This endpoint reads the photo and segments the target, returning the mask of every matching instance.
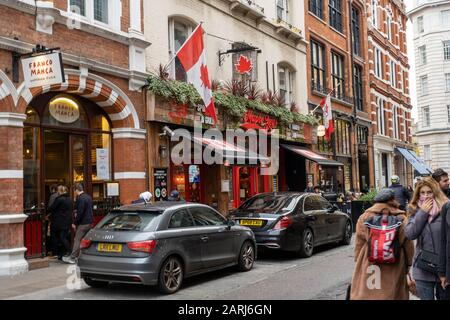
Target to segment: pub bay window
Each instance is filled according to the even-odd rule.
[[[311,62],[312,84],[313,90],[322,91],[326,86],[326,80],[325,76],[324,47],[323,45],[311,39]]]
[[[334,96],[339,99],[343,99],[344,97],[345,88],[344,69],[344,64],[343,57],[340,55],[334,52],[333,51],[331,55],[332,57],[332,81],[334,92]]]

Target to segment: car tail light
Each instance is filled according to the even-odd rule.
[[[149,241],[136,242],[132,242],[127,244],[128,248],[133,251],[136,251],[148,253],[152,253],[156,246],[156,240],[147,240]]]
[[[90,247],[92,243],[92,241],[87,239],[82,239],[80,243],[80,249],[86,249]]]
[[[292,218],[287,216],[283,216],[285,217],[281,218],[275,226],[274,229],[277,230],[285,229],[289,227],[292,223]]]

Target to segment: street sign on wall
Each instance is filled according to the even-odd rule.
[[[65,80],[64,71],[62,63],[62,56],[60,52],[53,52],[34,56],[33,56],[22,59],[22,67],[26,85],[29,88],[33,88],[46,85],[62,84]]]

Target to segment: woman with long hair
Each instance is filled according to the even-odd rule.
[[[421,300],[431,300],[440,299],[444,294],[438,274],[437,266],[433,268],[433,261],[439,261],[439,256],[441,244],[441,210],[448,201],[437,182],[429,177],[418,182],[415,189],[410,203],[408,207],[408,222],[406,228],[406,236],[412,240],[417,240],[413,262],[412,275],[413,281],[416,285],[418,295]]]

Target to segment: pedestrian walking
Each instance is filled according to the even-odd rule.
[[[84,236],[88,233],[91,228],[91,225],[93,221],[93,205],[92,198],[84,192],[83,184],[77,183],[74,188],[77,198],[75,206],[76,208],[76,213],[75,222],[72,228],[76,228],[74,243],[71,255],[68,257],[63,257],[63,261],[70,264],[75,264],[78,257],[80,253],[80,243]]]
[[[68,238],[70,229],[73,222],[72,218],[73,210],[73,202],[69,194],[67,186],[58,186],[58,197],[56,197],[49,209],[51,213],[50,218],[52,229],[51,235],[53,248],[53,253],[57,255],[60,262],[64,256],[70,253],[71,248],[70,243]]]
[[[395,197],[396,201],[400,204],[400,209],[404,211],[408,210],[407,209],[408,203],[410,199],[410,194],[406,188],[402,185],[400,184],[400,180],[399,176],[395,175],[394,174],[391,178],[391,186],[389,186],[389,189],[393,190],[395,193]]]
[[[450,185],[448,173],[442,169],[436,169],[432,175],[433,179],[438,183],[441,189],[448,199],[450,199],[450,192],[449,185]]]
[[[439,262],[438,273],[440,280],[440,284],[443,291],[439,293],[442,294],[441,300],[450,300],[450,287],[449,283],[450,279],[450,211],[450,205],[448,202],[444,207],[441,212],[441,237],[440,241],[441,245],[439,255]]]
[[[447,197],[443,193],[438,183],[431,178],[427,178],[418,182],[409,207],[408,215],[409,219],[406,228],[406,236],[411,240],[417,240],[413,262],[412,275],[412,279],[416,285],[418,295],[421,300],[431,300],[440,299],[444,294],[443,290],[440,285],[440,279],[438,275],[439,255],[441,247],[441,239],[442,217],[440,211],[448,201]],[[432,267],[433,263],[436,266]]]
[[[405,235],[406,217],[405,212],[399,209],[399,205],[395,198],[395,192],[390,189],[384,189],[375,196],[375,204],[364,213],[358,220],[356,228],[355,257],[356,265],[354,270],[350,292],[350,300],[409,300],[409,293],[407,281],[407,275],[412,262],[414,250],[413,243]]]

